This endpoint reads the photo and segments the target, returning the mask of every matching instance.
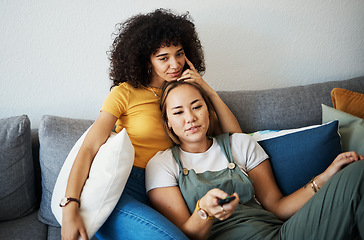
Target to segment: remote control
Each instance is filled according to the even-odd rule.
[[[226,198],[222,199],[218,199],[218,204],[221,205],[228,203],[235,199],[236,197],[232,195],[228,196]]]

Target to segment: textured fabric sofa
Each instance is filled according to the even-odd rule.
[[[51,211],[50,204],[53,188],[62,165],[73,145],[86,129],[92,124],[92,120],[73,119],[54,116],[43,116],[38,129],[31,129],[31,124],[27,115],[0,119],[0,239],[60,239],[60,228]],[[244,132],[249,133],[259,130],[272,129],[284,129],[297,128],[321,123],[321,104],[332,106],[330,93],[333,88],[342,88],[357,92],[364,93],[364,77],[309,85],[267,90],[245,91],[220,91],[219,94],[237,118]]]

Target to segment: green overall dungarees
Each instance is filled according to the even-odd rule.
[[[197,173],[192,169],[188,170],[184,168],[178,154],[179,148],[175,146],[172,150],[173,155],[179,166],[179,187],[186,203],[191,213],[193,214],[197,201],[201,198],[210,190],[214,188],[218,188],[229,194],[236,192],[239,194],[240,201],[234,213],[227,219],[223,221],[215,220],[209,238],[212,239],[268,239],[276,238],[280,227],[283,222],[279,220],[271,213],[265,210],[255,201],[254,194],[254,190],[251,181],[246,174],[242,172],[232,158],[229,136],[229,134],[224,134],[216,137],[217,142],[227,157],[229,163],[227,168],[219,171],[208,171],[201,173]]]
[[[238,193],[240,201],[234,213],[227,219],[223,221],[215,219],[208,239],[281,239],[296,240],[315,239],[319,240],[334,239],[360,239],[359,234],[364,234],[364,160],[351,164],[333,176],[300,210],[287,221],[281,221],[272,213],[263,209],[255,200],[252,182],[239,168],[234,162],[231,151],[229,134],[223,134],[215,138],[229,161],[228,168],[218,171],[208,171],[201,173],[197,173],[192,169],[188,170],[184,168],[179,156],[179,147],[173,146],[172,153],[179,166],[179,187],[190,212],[194,212],[196,202],[204,196],[211,189],[218,188],[229,194]]]

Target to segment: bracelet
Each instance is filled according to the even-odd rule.
[[[312,183],[314,187],[315,187],[317,191],[316,192],[320,189],[320,188],[315,181],[316,177],[312,179]]]
[[[320,188],[315,181],[316,177],[312,178],[312,180],[308,183],[312,186],[311,187],[315,193],[320,189]]]
[[[317,191],[317,190],[314,185],[312,181],[310,181],[310,184],[315,194]]]

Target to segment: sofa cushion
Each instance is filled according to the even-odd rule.
[[[49,226],[48,229],[47,240],[60,240],[61,238],[61,228],[59,227],[55,227]],[[90,239],[91,240],[98,240],[95,236]],[[39,239],[41,239],[40,237]]]
[[[337,155],[341,153],[341,147],[340,136],[338,133],[338,121],[333,121],[329,123],[303,129],[297,129],[287,134],[274,137],[270,135],[268,139],[261,138],[258,142],[268,154],[277,185],[284,195],[288,195],[302,187],[307,183],[315,176],[323,172],[331,163]]]
[[[129,176],[131,170],[134,162],[134,149],[125,128],[117,134],[112,131],[106,142],[101,146],[94,159],[80,197],[80,208],[79,212],[83,219],[86,230],[89,237],[93,236],[106,220],[116,205],[119,200]],[[75,144],[64,163],[56,182],[51,203],[52,211],[60,224],[62,223],[62,209],[59,205],[61,198],[65,196],[66,189],[69,175],[75,159],[84,140],[88,132],[88,129]]]
[[[9,221],[0,222],[0,239],[5,240],[9,239],[14,240],[30,239],[34,240],[39,239],[43,239],[43,240],[47,239],[47,226],[37,220],[38,213],[34,212],[21,218]],[[60,239],[60,235],[59,235],[57,239]]]
[[[342,145],[343,151],[355,151],[360,154],[364,155],[364,119],[360,118],[339,110],[329,107],[325,105],[322,105],[322,118],[323,124],[333,120],[339,120],[339,132],[341,136]]]
[[[334,108],[350,114],[364,119],[364,94],[363,94],[345,89],[339,88],[334,88],[331,92],[331,96]]]
[[[90,120],[86,120],[66,118],[54,116],[43,116],[39,126],[40,162],[42,181],[42,197],[38,217],[41,222],[53,226],[60,226],[58,223],[51,210],[51,200],[53,191],[58,175],[67,156],[76,142],[80,137],[89,127],[94,122]]]
[[[23,114],[22,116],[13,117],[4,119],[0,119],[0,204],[0,221],[15,219],[28,215],[37,208],[37,200],[35,190],[35,184],[31,146],[31,131],[29,117]]]

